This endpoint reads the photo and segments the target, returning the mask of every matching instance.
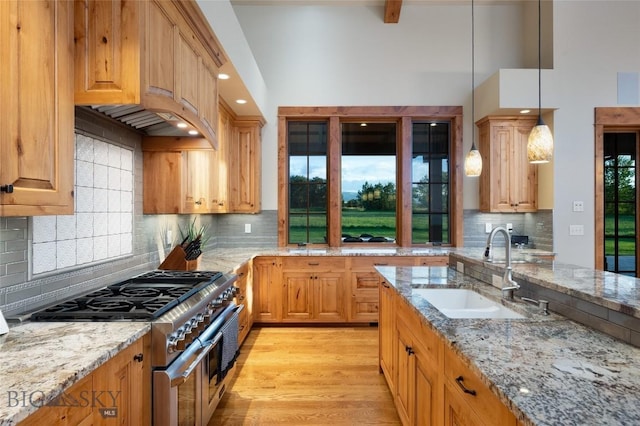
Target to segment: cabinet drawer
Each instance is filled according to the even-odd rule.
[[[448,266],[448,256],[427,256],[418,258],[417,265],[422,266]]]
[[[379,257],[357,256],[350,259],[352,269],[363,270],[372,270],[374,266],[411,266],[415,265],[415,257],[399,256],[383,256]]]
[[[403,323],[409,328],[419,341],[426,356],[438,365],[438,355],[441,341],[437,334],[426,325],[421,322],[420,319],[413,309],[403,300],[399,299],[400,301],[397,305],[397,312],[398,318],[401,318]]]
[[[345,259],[337,257],[336,258],[316,257],[311,257],[302,256],[298,257],[283,257],[283,269],[286,270],[299,271],[303,270],[324,271],[341,271],[345,269]]]
[[[462,360],[451,349],[445,348],[445,376],[453,392],[460,398],[464,400],[475,413],[489,425],[516,425],[516,421],[515,417],[503,403],[490,390],[485,384],[481,382],[480,378],[466,366]],[[475,396],[469,393],[465,393],[462,386],[471,391],[475,391]]]

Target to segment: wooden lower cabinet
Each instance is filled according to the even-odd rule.
[[[402,425],[492,426],[516,426],[517,422],[515,416],[467,365],[459,355],[445,345],[444,341],[434,332],[391,286],[383,282],[380,292],[380,368],[384,374],[394,399]],[[473,392],[464,392],[465,388]]]
[[[282,321],[282,259],[279,257],[256,257],[253,261],[253,277],[252,281],[253,289],[253,321],[257,323],[277,323]]]
[[[397,308],[398,317],[396,321],[397,335],[397,380],[395,396],[395,404],[403,424],[412,425],[432,425],[441,424],[441,411],[437,408],[441,406],[441,380],[439,368],[442,343],[434,339],[434,335],[424,329],[416,317],[406,313],[409,308],[404,302],[400,301]]]
[[[238,320],[239,332],[239,343],[241,346],[248,334],[253,324],[253,292],[251,270],[249,263],[244,263],[233,271],[239,277],[235,283],[237,290],[233,301],[238,305],[244,305],[244,309],[240,312]]]
[[[325,322],[347,322],[347,312],[345,298],[345,258],[298,257],[283,258],[283,321],[296,322],[302,321]]]
[[[476,374],[472,372],[463,360],[450,349],[445,348],[444,373],[446,385],[445,418],[445,424],[450,425],[484,425],[489,426],[493,425],[516,426],[516,418],[491,390],[484,384]]]
[[[49,405],[45,405],[18,425],[55,426],[88,425],[119,425],[138,426],[151,424],[151,379],[149,350],[150,346],[150,335],[146,335],[126,348],[111,359],[68,389]]]

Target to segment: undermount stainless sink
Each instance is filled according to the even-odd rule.
[[[526,317],[506,307],[501,304],[481,295],[474,291],[466,289],[413,289],[412,294],[421,296],[448,318],[468,318],[511,319],[524,318]]]

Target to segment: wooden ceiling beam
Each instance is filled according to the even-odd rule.
[[[402,4],[402,0],[385,0],[384,17],[384,23],[398,23]]]

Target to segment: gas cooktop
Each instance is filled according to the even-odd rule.
[[[31,320],[38,321],[87,321],[148,320],[156,319],[204,288],[210,286],[215,286],[215,281],[224,275],[220,272],[212,271],[178,271],[154,270],[58,304],[32,314]]]

